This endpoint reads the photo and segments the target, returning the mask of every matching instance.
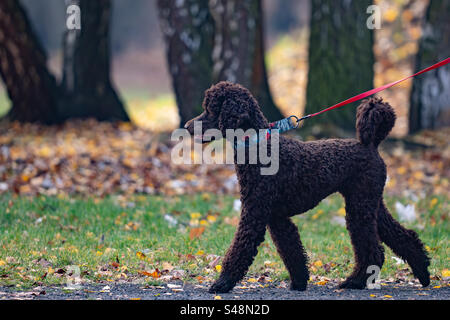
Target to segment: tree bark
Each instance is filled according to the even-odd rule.
[[[446,65],[438,69],[426,73],[414,78],[411,96],[411,101],[409,117],[409,132],[413,133],[423,129],[434,129],[450,125],[450,66]],[[423,30],[423,34],[419,46],[419,50],[416,59],[416,70],[419,71],[440,61],[448,57],[450,50],[450,1],[446,0],[430,0],[425,19]]]
[[[266,117],[271,121],[278,120],[283,117],[273,100],[271,95],[267,78],[267,73],[265,63],[264,35],[263,22],[263,10],[261,0],[216,0],[210,2],[210,9],[214,18],[216,29],[214,51],[213,50],[214,72],[214,77],[215,81],[219,81],[224,80],[239,83],[249,89],[258,101]]]
[[[93,117],[100,121],[128,121],[129,118],[120,99],[113,86],[110,76],[110,53],[109,32],[111,12],[111,0],[73,0],[66,3],[79,5],[81,13],[81,30],[67,30],[64,39],[64,59],[62,87],[65,95],[60,110],[61,119],[78,118],[86,118]]]
[[[208,0],[186,0],[182,1],[172,0],[157,0],[161,28],[166,42],[167,58],[168,67],[170,72],[179,112],[181,127],[187,121],[201,113],[204,91],[212,85],[212,59],[211,55],[214,41],[214,22],[208,8]]]
[[[349,0],[345,1],[327,0],[312,0],[311,9],[309,52],[309,68],[307,92],[306,114],[314,113],[373,87],[374,69],[373,71],[374,59],[373,47],[374,39],[373,30],[367,28],[366,21],[369,16],[366,12],[368,6],[372,5],[372,0]],[[328,125],[332,127],[338,126],[345,130],[354,130],[357,103],[352,104],[341,109],[329,112],[319,117],[308,119],[306,123],[308,126],[316,124]]]
[[[57,120],[57,107],[58,91],[55,79],[48,70],[46,64],[47,59],[45,53],[33,31],[25,12],[17,0],[1,0],[0,5],[0,74],[6,86],[9,98],[12,102],[12,107],[7,116],[9,119],[24,122],[40,122],[48,124],[53,123]]]

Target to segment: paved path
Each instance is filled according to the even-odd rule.
[[[422,288],[414,285],[403,285],[389,284],[378,290],[338,290],[335,285],[309,285],[307,290],[303,292],[296,292],[273,285],[271,287],[242,289],[236,288],[230,293],[222,294],[218,297],[207,292],[207,286],[201,286],[181,283],[156,287],[148,287],[136,284],[125,284],[106,283],[93,285],[83,285],[80,290],[67,290],[62,287],[39,287],[24,291],[19,291],[15,288],[0,287],[0,300],[11,299],[31,299],[35,300],[62,299],[117,300],[139,300],[210,300],[219,298],[223,300],[347,300],[375,300],[379,299],[386,300],[450,300],[450,286]]]

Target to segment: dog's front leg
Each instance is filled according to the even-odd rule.
[[[217,281],[213,284],[209,290],[212,293],[225,293],[230,291],[235,285],[239,281],[243,278],[254,259],[257,253],[257,249],[259,245],[264,239],[267,222],[267,214],[259,209],[247,209],[243,208],[238,228],[231,245],[226,254],[222,263],[223,269]]]

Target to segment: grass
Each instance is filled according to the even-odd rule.
[[[0,195],[0,285],[14,285],[24,287],[40,284],[48,285],[65,283],[65,277],[58,274],[58,269],[73,265],[80,266],[83,279],[94,282],[139,279],[154,285],[161,281],[148,275],[152,270],[170,268],[184,270],[183,280],[197,282],[201,279],[212,280],[218,275],[217,270],[208,267],[209,261],[206,257],[211,254],[223,256],[233,236],[235,227],[228,222],[239,215],[233,208],[234,197],[200,194],[189,196],[170,197],[154,196],[134,196],[126,198],[115,196],[104,199],[89,199],[39,196],[34,198]],[[352,271],[353,254],[346,228],[332,222],[332,216],[343,215],[343,200],[335,194],[306,214],[294,218],[309,256],[312,274],[332,278],[343,278]],[[448,198],[422,199],[416,205],[419,217],[413,225],[405,225],[415,229],[426,244],[432,258],[430,270],[432,275],[439,276],[448,265],[449,254],[448,241],[449,228],[448,221]],[[264,273],[276,281],[288,279],[288,275],[268,235],[261,246],[257,257],[249,272],[248,277],[257,277]],[[381,279],[395,277],[396,273],[408,266],[395,264],[392,252],[386,249],[386,261],[381,273]],[[189,224],[196,220],[206,228],[199,238],[191,239]],[[164,218],[164,214],[170,214],[178,220],[178,226],[172,228]],[[398,199],[389,198],[387,202],[390,209]]]
[[[0,117],[4,116],[9,111],[10,107],[10,102],[8,97],[5,91],[1,88],[0,89]]]

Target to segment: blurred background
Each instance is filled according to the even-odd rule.
[[[0,125],[1,135],[0,193],[11,189],[21,193],[96,190],[101,194],[122,188],[131,192],[153,192],[174,179],[177,187],[189,185],[177,173],[193,172],[192,168],[173,168],[167,156],[170,145],[167,134],[200,112],[204,90],[222,79],[237,82],[249,88],[258,100],[266,116],[273,121],[292,114],[301,115],[318,111],[367,90],[405,77],[449,57],[450,0],[377,0],[345,1],[323,0],[238,1],[234,0],[100,0],[96,1],[78,0],[4,0],[0,4],[0,114],[4,116]],[[416,180],[404,182],[420,188],[423,181],[446,188],[449,176],[450,70],[449,65],[400,84],[379,94],[395,108],[398,117],[391,139],[392,162],[401,167],[400,176],[429,169],[429,175],[416,173]],[[354,135],[356,103],[309,120],[294,134],[305,140],[327,137],[350,137]],[[81,8],[81,30],[68,30],[66,23],[72,16],[65,11],[73,3]],[[380,14],[380,29],[369,29],[366,23],[374,12]],[[404,153],[411,149],[420,150],[420,165],[410,163],[414,156]],[[203,183],[212,189],[223,188],[223,178],[215,183]],[[377,6],[375,11],[366,11],[373,3]],[[226,167],[225,179],[232,175]],[[78,169],[82,178],[74,177]],[[208,168],[202,174],[208,176]]]
[[[113,0],[104,2],[97,8],[85,8],[98,15],[103,10],[108,10],[108,29],[104,35],[109,40],[110,69],[111,79],[132,121],[140,126],[154,130],[173,130],[179,123],[177,108],[199,109],[191,104],[201,104],[203,90],[219,80],[233,80],[248,86],[266,107],[269,117],[273,114],[274,121],[279,114],[271,108],[276,108],[286,115],[303,113],[308,98],[308,110],[321,109],[363,91],[409,75],[419,66],[427,66],[448,55],[448,1],[418,0],[375,1],[381,10],[381,29],[371,31],[364,27],[370,15],[365,11],[372,1],[317,1],[313,0],[245,1],[241,4],[235,1],[161,1],[159,7],[156,0],[137,0],[133,1]],[[58,82],[62,82],[64,58],[68,53],[64,46],[66,30],[67,6],[81,1],[43,0],[23,0],[18,2],[24,9],[34,34],[48,57],[46,63]],[[410,113],[412,80],[380,94],[395,107],[399,116],[394,134],[403,135],[421,128],[446,125],[450,124],[448,93],[438,107],[418,106],[419,102],[413,102],[414,109],[437,108],[431,112],[436,119],[424,120],[427,124],[409,118]],[[177,43],[171,38],[164,38],[164,28],[174,28],[172,37],[186,36],[187,41],[202,41],[197,56],[193,55],[191,63],[192,71],[187,70],[177,76],[184,81],[172,80],[168,65],[174,66],[193,49],[185,43]],[[256,61],[258,50],[265,56],[266,65],[258,68],[267,69],[268,86],[251,84],[242,70],[264,63]],[[332,122],[342,128],[352,130],[354,109],[348,108],[318,118],[321,123]],[[197,97],[190,97],[182,91],[196,86],[185,82],[187,76],[210,75],[197,78]],[[0,112],[4,115],[12,106],[2,85]],[[258,32],[263,32],[263,48],[259,48]],[[311,67],[310,89],[307,93],[308,67]],[[256,21],[254,27],[242,26],[246,21]],[[232,19],[237,25],[238,33],[233,35]],[[431,33],[422,38],[424,24]],[[203,19],[198,27],[193,25],[195,19]],[[308,44],[312,45],[310,62],[308,56]],[[94,36],[83,41],[97,43]],[[311,9],[315,12],[317,19],[311,20]],[[232,71],[233,58],[238,71]],[[218,52],[224,51],[213,57],[214,49]],[[424,43],[419,53],[420,40]],[[165,9],[169,16],[162,16]],[[311,27],[314,36],[309,37]],[[431,42],[432,48],[424,47]],[[183,19],[183,9],[187,12]],[[427,21],[426,11],[430,11]],[[201,63],[210,65],[200,67]],[[178,97],[173,93],[178,90]]]

